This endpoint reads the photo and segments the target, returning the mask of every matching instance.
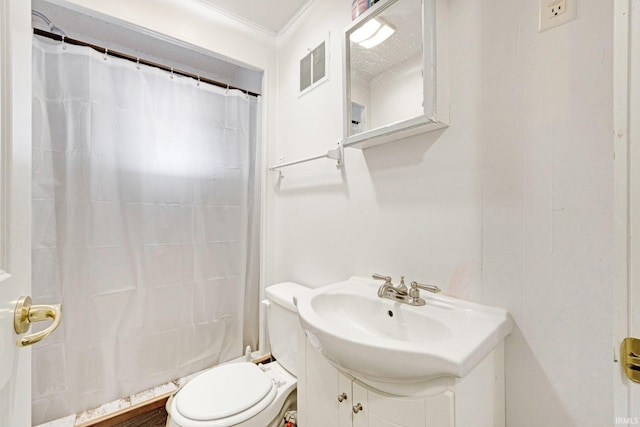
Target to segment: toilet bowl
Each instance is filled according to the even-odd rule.
[[[166,427],[274,427],[283,425],[282,418],[285,412],[296,406],[296,356],[297,316],[292,297],[308,289],[294,283],[288,282],[269,286],[266,291],[268,301],[267,308],[267,324],[272,356],[276,358],[274,362],[259,365],[249,362],[231,363],[217,366],[202,373],[191,380],[170,398],[167,404],[168,419]]]

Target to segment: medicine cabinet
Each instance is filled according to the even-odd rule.
[[[446,0],[383,0],[376,3],[344,30],[344,119],[345,147],[365,148],[401,139],[448,126],[449,118],[446,42]]]

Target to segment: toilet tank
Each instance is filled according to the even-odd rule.
[[[293,301],[294,296],[302,292],[309,291],[309,289],[301,285],[290,282],[284,282],[267,287],[265,291],[270,304],[267,310],[267,332],[271,349],[272,356],[289,372],[297,376],[296,368],[297,360],[297,327],[299,323],[297,315],[297,311]]]

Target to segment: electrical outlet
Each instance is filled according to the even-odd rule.
[[[575,19],[575,13],[576,9],[575,4],[576,0],[540,0],[539,23],[539,32],[541,32],[560,25]]]

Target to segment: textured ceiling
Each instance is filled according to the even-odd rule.
[[[281,30],[286,23],[295,15],[308,0],[199,0],[201,2],[222,10],[230,14],[251,22],[275,32]]]

